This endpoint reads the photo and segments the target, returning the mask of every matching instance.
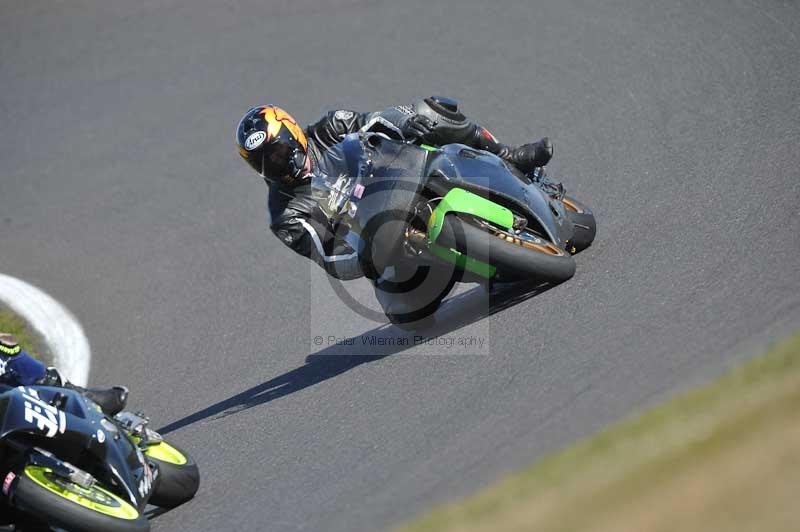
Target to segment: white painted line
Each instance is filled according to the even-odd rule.
[[[85,386],[88,381],[91,354],[88,340],[79,322],[63,305],[41,290],[21,280],[0,273],[0,300],[29,323],[45,340],[54,356],[54,364],[67,380],[79,386]]]

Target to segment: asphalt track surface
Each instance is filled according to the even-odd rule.
[[[381,529],[461,494],[675,392],[718,374],[800,323],[800,6],[791,1],[563,1],[539,4],[498,1],[231,1],[33,1],[0,3],[0,270],[45,288],[79,317],[93,345],[92,383],[126,383],[134,391],[133,406],[144,409],[202,464],[203,484],[194,502],[153,518],[154,531],[281,530],[359,531]],[[442,311],[440,338],[485,338],[486,346],[470,351],[429,345],[372,349],[361,346],[362,338],[395,338],[397,330],[368,321],[325,292],[316,267],[282,246],[265,228],[265,188],[238,159],[232,140],[236,120],[252,104],[278,102],[307,124],[328,108],[375,109],[431,94],[457,95],[468,114],[490,127],[499,138],[520,142],[549,133],[557,147],[551,170],[594,209],[601,224],[596,245],[579,256],[575,279],[544,292],[501,287],[490,309],[480,291],[462,290]],[[314,345],[314,335],[355,338],[355,346]],[[349,291],[368,301],[367,283],[348,283]]]

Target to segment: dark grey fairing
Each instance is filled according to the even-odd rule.
[[[338,218],[350,230],[361,236],[362,244],[358,251],[362,271],[367,277],[375,278],[383,266],[391,264],[398,247],[403,240],[406,223],[415,206],[422,201],[444,196],[454,188],[462,188],[489,199],[528,219],[528,226],[561,248],[573,237],[573,226],[568,220],[562,203],[553,199],[529,178],[512,169],[500,158],[485,151],[477,150],[462,144],[450,144],[433,151],[379,135],[348,135],[340,146],[350,175],[339,177],[336,205],[342,215]],[[355,193],[357,186],[362,188],[359,194]]]
[[[438,195],[444,196],[448,191],[456,187],[465,189],[497,202],[516,213],[527,217],[531,226],[540,226],[553,243],[563,247],[573,234],[573,225],[568,223],[562,202],[552,200],[538,185],[496,156],[488,152],[474,149],[462,144],[450,144],[445,146],[431,158],[426,173],[432,177],[426,185]]]
[[[75,391],[62,388],[40,386],[16,387],[0,386],[0,470],[7,470],[8,462],[16,464],[36,447],[46,450],[62,461],[68,462],[90,473],[106,487],[138,508],[143,510],[150,493],[139,493],[139,486],[147,472],[145,458],[111,419],[106,417],[97,406]]]
[[[449,144],[434,152],[406,143],[376,135],[367,136],[349,135],[341,145],[350,173],[355,179],[348,178],[346,197],[358,204],[358,208],[350,224],[355,229],[363,227],[372,216],[388,207],[384,202],[392,201],[392,209],[411,208],[413,199],[424,188],[440,198],[456,187],[468,190],[494,201],[527,218],[531,227],[538,227],[555,244],[562,247],[573,235],[573,225],[568,221],[562,202],[554,200],[530,179],[491,153],[474,149],[462,144]],[[381,193],[380,200],[370,197],[389,189],[406,190],[407,201],[403,205]],[[365,192],[361,198],[351,198],[353,188],[358,182],[365,186]]]

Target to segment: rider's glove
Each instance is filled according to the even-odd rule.
[[[404,120],[400,127],[401,132],[406,140],[413,140],[424,137],[432,132],[435,125],[430,119],[423,115],[415,114]]]

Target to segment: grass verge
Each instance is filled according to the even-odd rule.
[[[800,531],[800,510],[794,509],[800,489],[800,333],[795,335],[714,382],[607,429],[500,481],[469,498],[441,507],[399,528],[403,532],[554,531],[637,532]]]
[[[46,347],[44,342],[28,325],[23,319],[5,307],[0,307],[0,332],[14,335],[24,350],[34,357],[47,362],[51,359],[50,354]]]

